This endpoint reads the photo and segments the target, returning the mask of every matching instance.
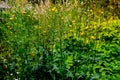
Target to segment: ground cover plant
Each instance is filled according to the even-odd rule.
[[[41,4],[37,5],[26,2],[15,0],[14,3],[8,2],[11,8],[7,10],[1,10],[0,15],[0,80],[119,80],[120,78],[120,27],[119,10],[115,11],[116,6],[118,10],[120,7],[114,4],[120,3],[116,1],[113,2],[108,0],[109,4],[107,2],[94,0],[90,1],[83,0],[73,1],[71,0],[64,4],[60,3],[45,5]]]

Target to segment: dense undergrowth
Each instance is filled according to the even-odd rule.
[[[1,23],[0,21],[0,79],[3,80],[119,80],[120,78],[120,24],[119,15],[113,15],[112,12],[106,10],[102,8],[100,8],[99,4],[93,5],[84,5],[84,2],[78,2],[77,4],[72,3],[66,4],[68,5],[55,4],[48,7],[42,6],[42,8],[37,5],[33,7],[30,3],[29,6],[24,5],[20,7],[20,3],[16,3],[16,6],[11,8],[10,10],[0,12]]]

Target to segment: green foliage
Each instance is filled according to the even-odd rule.
[[[81,0],[80,3],[75,3],[75,5],[71,3],[66,5],[52,5],[48,8],[44,8],[44,10],[36,6],[31,9],[21,8],[19,10],[18,6],[11,8],[11,10],[5,11],[0,13],[0,21],[1,19],[0,26],[0,80],[12,80],[16,79],[21,80],[119,80],[120,78],[120,67],[119,69],[120,63],[120,20],[114,15],[113,17],[107,14],[113,14],[108,11],[108,13],[104,12],[98,5],[93,5],[97,7],[94,7],[88,3],[83,1],[85,0]]]

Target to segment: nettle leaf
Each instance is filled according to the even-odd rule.
[[[53,70],[57,71],[59,70],[59,69],[56,64],[53,64],[53,66],[52,70],[55,71]]]
[[[74,77],[73,73],[70,71],[68,71],[66,75],[68,76],[66,77]]]
[[[69,56],[68,56],[65,62],[67,66],[65,66],[69,69],[72,65],[73,67],[73,56],[71,55]]]
[[[100,76],[99,74],[97,74],[93,75],[90,79],[91,80],[98,80]]]

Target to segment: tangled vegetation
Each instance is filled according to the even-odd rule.
[[[120,6],[114,4],[120,4],[119,0],[113,0],[117,2],[112,2],[112,0],[108,4],[103,1],[79,0],[74,1],[70,0],[67,4],[58,4],[60,3],[45,5],[33,5],[28,3],[24,3],[19,0],[15,0],[14,3],[8,4],[13,6],[8,10],[1,11],[0,16],[0,80],[119,80],[120,78],[120,21],[120,17],[119,12]],[[110,1],[106,0],[104,1]]]

